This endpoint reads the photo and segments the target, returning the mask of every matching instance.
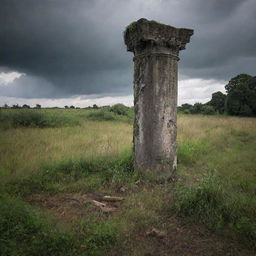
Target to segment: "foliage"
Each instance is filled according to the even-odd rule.
[[[129,113],[130,108],[125,106],[126,105],[120,104],[116,104],[111,107],[110,108],[110,112],[112,112],[119,115],[126,115],[126,117]]]
[[[193,105],[186,103],[184,104],[183,104],[179,107],[178,108],[178,112],[180,112],[186,114],[192,113],[190,112],[193,106]]]
[[[226,95],[219,91],[214,93],[213,92],[211,100],[207,103],[207,104],[213,107],[215,111],[221,114],[224,113],[225,109],[225,105]]]
[[[117,116],[112,112],[105,110],[100,110],[98,111],[90,112],[87,117],[87,119],[95,121],[115,121],[117,120]]]
[[[134,113],[133,114],[133,109],[125,106],[122,104],[117,104],[110,107],[109,106],[98,108],[100,109],[95,109],[95,110],[88,113],[87,118],[88,120],[99,121],[121,121],[132,122]]]
[[[246,82],[252,78],[250,75],[246,74],[240,74],[235,77],[234,77],[229,81],[227,85],[225,85],[226,92],[229,93],[236,88],[242,85],[248,83]]]
[[[209,102],[205,104],[199,103],[195,103],[193,106],[189,104],[184,104],[180,107],[178,107],[178,111],[187,114],[204,114],[208,115],[216,113],[222,114],[226,113],[230,115],[243,116],[256,116],[256,78],[246,74],[240,74],[230,80],[228,84],[224,86],[228,95],[226,95],[219,91],[212,94],[212,98]]]
[[[214,107],[210,105],[204,105],[202,108],[202,114],[208,115],[212,115],[216,113]]]
[[[225,107],[228,114],[234,115],[245,116],[252,116],[256,115],[256,77],[252,77],[248,75],[244,74],[241,74],[231,79],[227,85],[225,87],[228,93],[227,96],[226,103]]]
[[[203,108],[203,104],[201,103],[195,103],[193,106],[192,110],[191,108],[191,113],[196,114],[197,114],[201,113]]]
[[[0,128],[4,128],[31,127],[37,127],[41,128],[48,127],[57,127],[67,125],[75,125],[80,124],[78,120],[71,116],[55,114],[56,113],[48,113],[40,110],[35,109],[31,109],[13,110],[11,109],[7,111],[0,110]]]

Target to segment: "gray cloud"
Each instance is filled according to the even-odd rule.
[[[193,0],[176,0],[170,1],[162,0],[63,0],[59,1],[49,0],[40,1],[30,0],[1,0],[0,7],[0,65],[4,70],[17,71],[27,74],[8,86],[0,87],[0,95],[14,97],[27,97],[58,98],[82,94],[128,94],[132,92],[132,53],[127,53],[123,42],[122,33],[126,25],[132,21],[144,17],[179,27],[193,28],[195,33],[185,51],[181,52],[180,71],[181,75],[190,78],[200,78],[226,80],[239,73],[246,72],[251,74],[255,73],[256,55],[256,5],[255,0]]]

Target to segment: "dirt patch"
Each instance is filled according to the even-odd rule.
[[[51,211],[55,217],[56,217],[60,220],[65,222],[70,221],[74,219],[86,217],[88,215],[96,211],[102,212],[106,214],[110,214],[116,210],[117,211],[121,201],[114,202],[110,201],[105,202],[104,197],[106,195],[91,194],[67,193],[69,194],[50,195],[41,194],[35,194],[26,198],[25,201],[42,209],[46,209]],[[105,212],[102,208],[95,205],[94,201],[99,202],[103,202],[106,208]],[[108,209],[112,209],[112,211],[108,211]]]
[[[148,232],[135,233],[126,238],[122,245],[119,244],[107,255],[112,256],[120,256],[118,255],[127,256],[133,255],[152,256],[224,256],[250,256],[254,255],[250,252],[229,240],[224,239],[214,234],[202,226],[198,225],[185,224],[182,220],[171,218],[167,224],[170,226],[163,225],[162,232],[166,235],[160,236],[150,236]]]
[[[134,230],[134,232],[129,232],[112,249],[107,255],[112,256],[128,256],[132,255],[151,256],[239,256],[251,256],[254,254],[239,246],[238,244],[213,233],[203,226],[198,224],[191,224],[168,214],[159,215],[159,222],[157,228],[162,235],[150,235],[155,227],[148,227],[148,230]],[[122,201],[113,202],[103,200],[104,195],[98,194],[90,194],[68,193],[51,196],[43,194],[37,194],[26,198],[27,202],[40,208],[50,210],[58,220],[68,223],[73,220],[80,218],[84,218],[96,212],[99,212],[99,221],[104,220],[106,216],[113,215],[114,220],[116,216],[114,211],[106,213],[92,202],[95,201],[105,204],[110,208],[115,208],[118,213]]]
[[[170,222],[172,225],[167,228],[167,235],[162,239],[153,238],[150,240],[155,242],[157,248],[152,255],[161,255],[188,256],[192,255],[209,256],[224,255],[235,256],[250,255],[235,244],[230,241],[224,239],[224,240],[214,234],[201,225],[197,225],[187,224],[181,220],[172,218]]]

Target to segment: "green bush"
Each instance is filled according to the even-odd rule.
[[[176,186],[174,200],[172,207],[179,216],[188,217],[193,221],[197,223],[199,222],[204,224],[213,230],[221,232],[227,236],[237,239],[255,249],[256,249],[255,241],[256,237],[256,222],[255,218],[256,200],[248,197],[243,194],[232,194],[228,192],[228,190],[219,177],[218,177],[213,173],[205,175],[201,180],[189,187],[179,184]]]
[[[112,112],[118,115],[123,115],[127,116],[129,114],[130,108],[122,104],[116,104],[111,107],[110,108],[110,112]]]
[[[99,111],[90,112],[87,117],[87,119],[95,121],[115,121],[117,120],[117,116],[112,112],[110,112],[106,110],[97,110]]]

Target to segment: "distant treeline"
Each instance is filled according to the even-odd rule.
[[[256,77],[253,77],[247,74],[240,74],[230,80],[226,86],[225,84],[226,95],[219,91],[212,94],[212,97],[210,101],[204,104],[200,103],[195,103],[194,105],[188,104],[182,104],[179,108],[178,106],[178,111],[182,113],[189,114],[225,114],[239,116],[256,116]]]
[[[225,85],[226,94],[219,91],[212,94],[212,97],[210,101],[204,104],[199,102],[194,104],[194,105],[186,103],[178,107],[178,112],[186,114],[207,114],[205,115],[223,114],[239,116],[256,116],[256,77],[253,77],[247,74],[240,74],[230,80],[227,85]],[[89,106],[82,109],[98,109],[102,110],[101,114],[110,117],[109,113],[106,114],[106,112],[111,112],[115,114],[127,116],[131,116],[131,112],[133,109],[133,107],[128,107],[122,104],[117,104],[113,106],[97,106],[95,103],[93,106]],[[25,104],[21,106],[17,104],[10,106],[6,104],[1,108],[24,109],[29,109],[33,107],[28,106],[30,105]],[[71,106],[65,105],[64,108],[67,109],[80,109],[80,107]],[[42,108],[40,104],[36,104],[35,109],[40,109]],[[61,107],[51,107],[50,109],[57,109]]]
[[[25,104],[21,105],[17,104],[14,104],[10,106],[8,104],[4,104],[1,108],[10,109],[8,108],[15,109],[39,109],[43,108],[48,109],[64,109],[62,108],[69,109],[112,109],[113,112],[115,112],[117,108],[118,109],[123,113],[124,112],[128,110],[126,109],[132,108],[134,107],[128,107],[122,104],[116,104],[112,106],[107,105],[105,106],[99,106],[95,104],[93,104],[93,106],[82,107],[84,108],[73,106],[75,105],[69,105],[71,106],[66,105],[63,107],[43,107],[39,104],[36,104],[35,107]]]

